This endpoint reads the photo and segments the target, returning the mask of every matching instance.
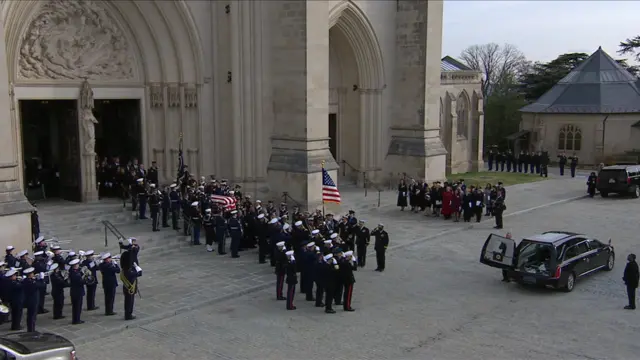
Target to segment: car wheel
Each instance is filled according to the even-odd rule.
[[[615,257],[613,253],[609,254],[609,255],[605,269],[607,271],[612,271],[614,267],[615,263]]]
[[[565,292],[572,292],[575,286],[575,281],[576,279],[574,273],[572,273],[568,276],[565,288]]]
[[[601,191],[600,193],[602,198],[603,196],[604,198],[608,197],[609,193],[608,195],[608,192]]]
[[[633,197],[635,198],[639,198],[640,196],[640,187],[636,185],[634,189]]]

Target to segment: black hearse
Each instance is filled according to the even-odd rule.
[[[611,193],[615,193],[623,195],[630,195],[636,198],[640,198],[640,165],[616,164],[618,165],[604,167],[599,172],[597,178],[596,187],[602,197],[606,197]]]
[[[529,285],[548,286],[569,292],[573,290],[577,279],[601,269],[609,271],[613,269],[615,261],[615,255],[611,240],[606,244],[581,234],[559,231],[551,231],[523,239],[519,244],[513,239],[494,234],[488,237],[482,249],[480,262],[489,266],[506,270],[508,277],[521,284]]]

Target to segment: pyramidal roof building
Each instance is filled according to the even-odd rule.
[[[514,145],[515,151],[548,151],[553,161],[561,153],[578,156],[580,164],[612,163],[619,161],[628,161],[629,156],[640,149],[640,81],[621,66],[600,47],[590,56],[536,101],[520,109],[522,116],[520,131],[507,137]]]

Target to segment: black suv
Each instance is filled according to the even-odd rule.
[[[615,165],[602,168],[598,174],[596,187],[602,197],[606,197],[611,193],[626,194],[630,194],[635,198],[640,197],[640,165]]]
[[[486,265],[506,270],[508,277],[521,284],[545,286],[556,288],[561,288],[568,292],[573,290],[577,279],[601,269],[609,271],[613,269],[615,261],[615,255],[611,240],[606,244],[581,234],[559,231],[553,231],[525,238],[517,246],[514,239],[508,238],[492,233],[487,239],[482,249],[480,262]]]

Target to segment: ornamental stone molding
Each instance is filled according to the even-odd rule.
[[[134,78],[134,67],[129,44],[125,35],[110,15],[96,2],[89,0],[50,0],[41,6],[39,12],[31,22],[21,40],[18,62],[18,78],[28,80],[76,80],[80,79],[97,80],[128,80]]]
[[[167,85],[168,106],[173,108],[176,107],[180,107],[181,103],[180,94],[180,89],[178,85],[177,84]]]
[[[155,84],[150,84],[149,91],[150,89],[150,106],[153,108],[159,108],[163,107],[164,103],[164,97],[162,85],[158,83],[153,83]]]
[[[194,87],[185,87],[184,91],[185,95],[185,107],[188,108],[196,108],[198,104],[198,100],[197,89]]]

